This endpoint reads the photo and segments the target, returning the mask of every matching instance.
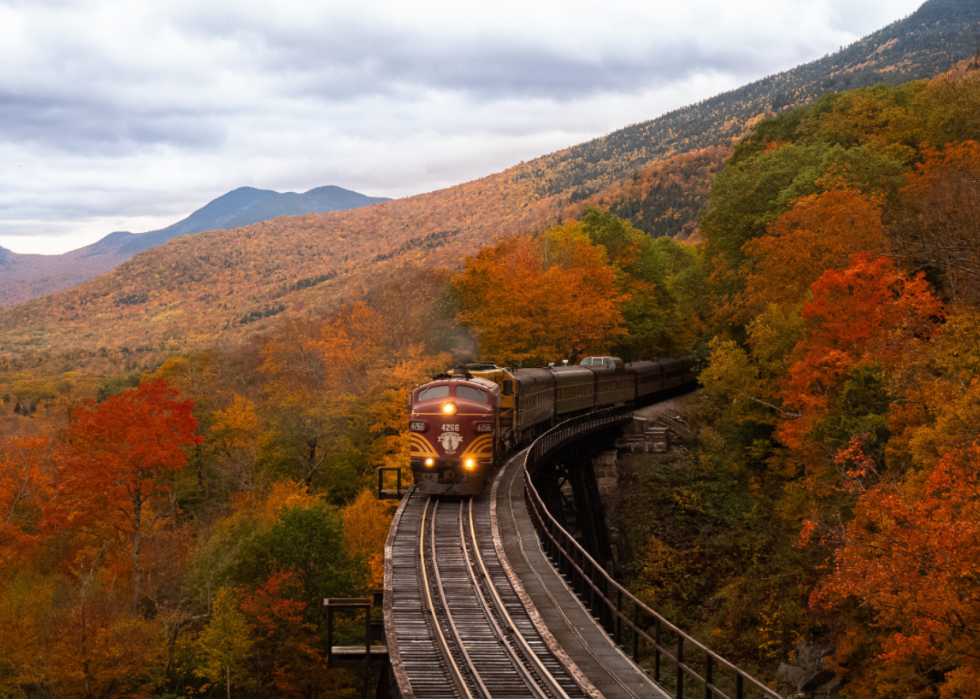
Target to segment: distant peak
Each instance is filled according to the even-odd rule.
[[[228,192],[222,196],[227,196],[228,194],[245,193],[257,192],[262,193],[269,193],[273,194],[278,193],[273,190],[265,190],[250,186],[242,186]]]
[[[279,194],[273,190],[261,189],[249,186],[242,186],[228,192],[216,198],[213,202],[220,201],[230,198],[238,198],[243,196],[265,198]]]

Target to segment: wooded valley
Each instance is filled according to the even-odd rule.
[[[522,168],[403,202],[195,235],[145,252],[106,276],[67,292],[0,312],[0,697],[354,697],[360,677],[324,666],[324,597],[365,595],[378,586],[392,506],[373,497],[377,467],[408,464],[406,398],[412,387],[455,362],[479,359],[526,366],[605,353],[632,359],[692,352],[702,368],[691,451],[670,468],[648,471],[629,496],[653,514],[625,532],[621,570],[630,589],[709,645],[775,686],[780,663],[794,663],[801,648],[822,647],[848,698],[980,697],[980,218],[980,55],[932,78],[832,93],[754,122],[743,139],[640,163],[630,155],[614,179],[587,175],[582,197]],[[355,638],[354,624],[339,627],[340,640]]]

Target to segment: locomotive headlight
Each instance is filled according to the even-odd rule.
[[[434,465],[434,460],[431,458],[427,458],[425,461],[425,466],[430,467]]]
[[[465,461],[465,465],[466,469],[471,470],[473,469],[475,465],[475,461],[472,459],[468,459]]]
[[[442,405],[442,412],[446,415],[455,415],[457,411],[457,406],[453,403],[449,402]]]

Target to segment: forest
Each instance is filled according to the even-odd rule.
[[[678,469],[650,474],[633,495],[655,504],[652,525],[636,522],[621,567],[628,585],[684,628],[770,683],[804,646],[822,646],[847,698],[980,697],[980,292],[980,65],[966,63],[932,80],[834,93],[759,122],[733,150],[702,152],[624,182],[604,196],[475,250],[455,269],[410,260],[378,259],[363,284],[322,310],[311,301],[345,273],[337,246],[333,264],[279,279],[273,290],[307,295],[307,306],[287,305],[259,295],[234,312],[258,330],[247,336],[214,328],[205,347],[162,352],[157,341],[96,350],[75,363],[70,352],[41,361],[23,354],[0,372],[0,697],[351,697],[360,692],[358,676],[324,666],[324,596],[366,595],[381,583],[383,544],[393,509],[373,495],[377,467],[407,464],[406,398],[412,387],[457,361],[475,358],[525,366],[603,352],[631,359],[688,352],[700,358],[702,387],[695,404],[696,443]],[[675,207],[700,211],[696,234],[652,237],[647,227],[666,225],[665,208],[648,218],[658,191]],[[425,257],[463,234],[441,225],[408,231],[395,249]],[[139,307],[141,290],[125,288],[121,271],[117,290],[103,302]],[[196,275],[196,260],[172,275],[175,290]],[[238,303],[251,289],[196,304]]]

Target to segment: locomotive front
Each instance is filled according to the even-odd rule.
[[[411,397],[412,411],[410,422],[410,462],[416,484],[420,492],[430,494],[473,495],[481,492],[489,478],[497,448],[500,388],[493,382],[458,371],[453,375],[442,375],[414,390]]]

